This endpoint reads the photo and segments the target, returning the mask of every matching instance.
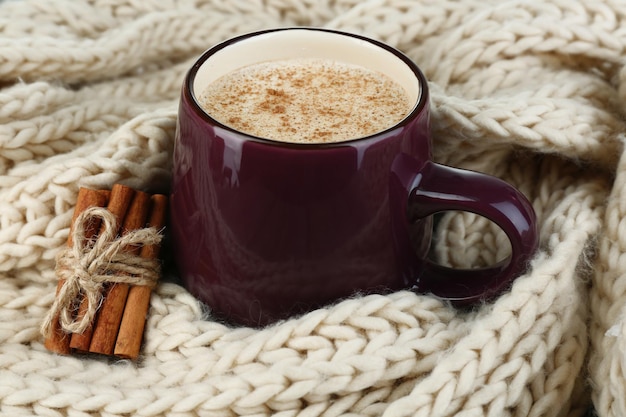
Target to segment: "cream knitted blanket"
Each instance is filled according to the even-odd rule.
[[[577,416],[592,402],[600,416],[626,417],[626,157],[621,156],[626,127],[626,3],[622,0],[299,0],[25,0],[0,3],[0,413],[4,416],[36,415],[47,416],[366,416]],[[167,191],[178,97],[183,75],[196,56],[214,43],[240,33],[263,28],[295,25],[323,26],[361,33],[384,41],[406,52],[426,72],[431,88],[437,160],[498,175],[521,189],[532,201],[541,223],[541,249],[525,274],[498,301],[463,314],[434,299],[407,292],[351,299],[262,330],[228,328],[218,323],[181,287],[166,279],[153,293],[141,359],[137,363],[55,355],[45,350],[38,328],[55,295],[54,256],[65,244],[79,185],[106,189],[118,181],[140,189]],[[436,250],[441,262],[455,266],[486,265],[507,255],[506,239],[483,218],[461,213],[448,213],[438,229]]]

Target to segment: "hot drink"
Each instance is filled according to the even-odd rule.
[[[211,315],[235,324],[261,326],[327,305],[349,296],[410,289],[461,305],[488,300],[506,290],[528,264],[538,242],[534,211],[523,194],[498,178],[446,166],[432,161],[428,80],[409,57],[383,43],[359,35],[317,28],[285,28],[245,34],[216,45],[205,52],[190,69],[182,87],[174,149],[170,219],[173,247],[183,286],[210,307]],[[511,243],[511,256],[492,267],[467,270],[444,268],[429,259],[435,213],[448,210],[470,211],[491,220],[505,232]]]
[[[360,138],[375,134],[395,125],[407,116],[414,106],[404,88],[388,76],[357,65],[322,59],[293,59],[265,62],[245,67],[227,74],[208,85],[199,97],[200,106],[216,120],[238,131],[259,137],[287,142],[319,143],[336,142]]]

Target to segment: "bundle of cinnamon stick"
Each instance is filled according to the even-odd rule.
[[[101,301],[93,319],[81,333],[70,333],[63,327],[58,312],[52,318],[45,336],[45,347],[50,351],[62,354],[68,354],[73,352],[102,354],[127,359],[136,359],[139,354],[152,288],[147,285],[134,285],[127,282],[105,282],[102,288]],[[117,236],[122,236],[142,228],[154,228],[161,231],[166,223],[167,197],[161,194],[151,195],[120,184],[115,184],[110,191],[80,188],[67,243],[70,248],[73,244],[73,233],[78,217],[91,207],[103,207],[116,217]],[[160,246],[155,244],[126,247],[122,251],[142,258],[154,260],[158,259]],[[77,307],[72,310],[76,320],[81,320],[89,307],[87,297],[81,292],[76,299],[70,301]],[[82,235],[87,239],[97,239],[99,233],[103,233],[104,225],[92,220],[85,228]],[[64,279],[60,279],[57,288],[57,302],[60,291],[66,283]]]

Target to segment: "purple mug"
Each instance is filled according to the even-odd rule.
[[[427,79],[409,58],[388,45],[358,35],[317,28],[284,28],[246,34],[216,45],[204,53],[187,73],[182,90],[174,152],[171,203],[171,228],[176,261],[185,287],[212,310],[215,315],[237,325],[260,326],[325,305],[350,295],[411,289],[463,305],[492,298],[506,289],[514,278],[524,271],[539,242],[534,210],[524,195],[507,183],[490,175],[444,166],[432,161]],[[381,72],[400,82],[414,102],[413,110],[400,122],[377,134],[342,142],[309,144],[274,141],[241,133],[212,118],[198,105],[197,96],[207,84],[224,74],[257,62],[300,57],[312,57],[346,62]],[[446,268],[428,260],[434,214],[448,209],[474,212],[495,222],[508,236],[512,249],[510,257],[488,268],[466,270]]]

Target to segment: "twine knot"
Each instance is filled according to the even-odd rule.
[[[60,252],[57,256],[55,273],[60,280],[66,281],[56,296],[55,300],[42,325],[42,332],[47,338],[51,333],[53,320],[58,316],[62,329],[69,333],[83,333],[92,321],[103,298],[103,288],[105,283],[125,283],[130,285],[155,286],[159,276],[159,263],[157,259],[147,259],[131,253],[132,249],[147,245],[159,245],[163,235],[155,228],[145,228],[129,231],[120,236],[116,235],[118,230],[116,217],[105,208],[99,207],[90,207],[80,214],[75,221],[72,237],[72,246]],[[101,223],[100,234],[91,240],[85,236],[89,224],[99,219]],[[79,293],[88,300],[88,307],[83,317],[75,317]]]

